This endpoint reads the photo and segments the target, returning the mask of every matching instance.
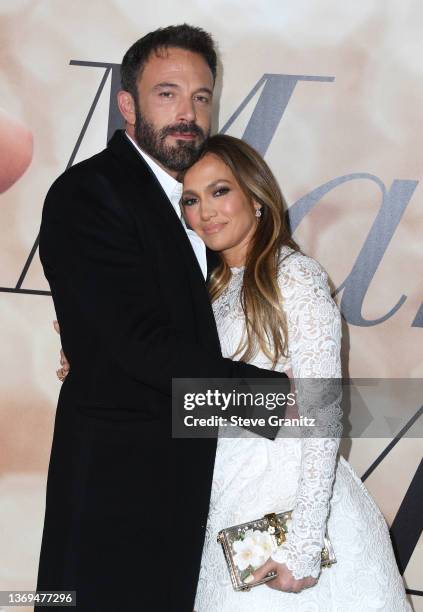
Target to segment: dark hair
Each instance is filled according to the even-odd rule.
[[[135,42],[124,55],[121,66],[121,82],[122,88],[130,93],[137,100],[137,91],[136,84],[144,66],[152,53],[171,47],[181,48],[201,55],[208,65],[215,81],[216,73],[217,58],[213,40],[210,34],[198,27],[183,24],[159,29],[149,33]]]

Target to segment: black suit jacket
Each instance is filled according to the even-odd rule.
[[[116,132],[103,152],[67,170],[52,186],[45,201],[40,236],[40,256],[51,290],[61,330],[62,345],[72,368],[61,389],[55,424],[48,480],[46,511],[38,581],[38,589],[77,589],[78,610],[141,609],[192,612],[207,515],[216,444],[214,440],[170,440],[171,377],[258,377],[270,374],[252,366],[222,358],[215,323],[203,276],[182,224],[153,173],[121,130]]]

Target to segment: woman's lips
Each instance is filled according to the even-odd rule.
[[[208,235],[211,234],[218,233],[225,225],[225,223],[216,223],[203,227],[203,232]]]

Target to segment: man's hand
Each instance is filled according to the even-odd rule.
[[[65,379],[70,369],[70,365],[62,349],[60,351],[60,363],[62,367],[56,371],[57,376],[61,382]],[[60,327],[57,320],[53,322],[54,329],[60,336]]]
[[[264,584],[270,588],[286,592],[298,593],[304,589],[314,586],[317,582],[316,578],[310,576],[298,580],[294,578],[291,572],[284,563],[279,563],[270,558],[243,582],[252,585],[256,582],[262,579],[271,572],[276,572],[277,575],[271,580]]]

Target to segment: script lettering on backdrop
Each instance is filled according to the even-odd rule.
[[[363,319],[362,306],[371,282],[407,206],[418,184],[417,180],[395,179],[388,190],[379,177],[366,173],[355,173],[336,178],[314,189],[289,207],[289,220],[293,233],[302,220],[327,193],[346,182],[359,180],[372,181],[379,187],[381,194],[381,203],[376,217],[350,273],[336,290],[335,294],[343,291],[340,306],[344,317],[351,324],[364,327],[376,325],[385,321],[394,315],[408,298],[404,295],[382,316],[374,320]],[[220,133],[226,133],[256,93],[261,92],[242,137],[264,156],[273,138],[297,84],[301,82],[333,82],[335,77],[323,76],[264,74],[222,128]],[[423,461],[418,468],[391,527],[391,533],[400,570],[404,572],[421,533],[422,523],[418,502],[423,481]],[[116,102],[116,95],[120,87],[120,65],[112,63],[79,61],[73,60],[69,64],[104,69],[104,73],[67,165],[68,168],[73,164],[107,80],[111,76],[107,139],[111,137],[115,130],[124,127]],[[50,295],[47,291],[23,289],[22,285],[38,247],[37,237],[26,261],[15,287],[0,287],[0,291],[18,293]],[[412,322],[412,327],[423,327],[423,303]],[[379,458],[366,472],[362,479],[367,478],[379,462]],[[405,525],[412,525],[413,529],[405,529]]]
[[[362,315],[362,306],[371,282],[419,181],[400,179],[394,180],[389,191],[378,177],[365,173],[355,173],[336,178],[314,189],[289,207],[289,219],[293,233],[307,213],[331,190],[346,182],[360,180],[373,181],[381,190],[381,204],[375,219],[349,275],[335,291],[335,294],[343,291],[340,306],[343,315],[347,322],[354,325],[365,327],[379,324],[393,316],[407,299],[405,295],[401,296],[396,303],[385,315],[373,320],[365,319]],[[262,90],[243,134],[243,139],[253,145],[264,157],[272,140],[298,82],[333,82],[336,77],[300,75],[264,74],[222,128],[220,133],[226,133],[256,93]],[[72,60],[70,64],[104,69],[104,73],[95,96],[68,163],[67,168],[72,165],[77,154],[105,85],[111,72],[111,81],[107,139],[111,137],[115,130],[123,127],[122,118],[116,105],[116,95],[120,87],[120,79],[119,64],[99,62],[88,62]],[[14,288],[1,287],[0,291],[44,294],[49,295],[48,291],[26,290],[21,288],[38,246],[37,237]],[[423,327],[423,303],[412,322],[412,327]]]

